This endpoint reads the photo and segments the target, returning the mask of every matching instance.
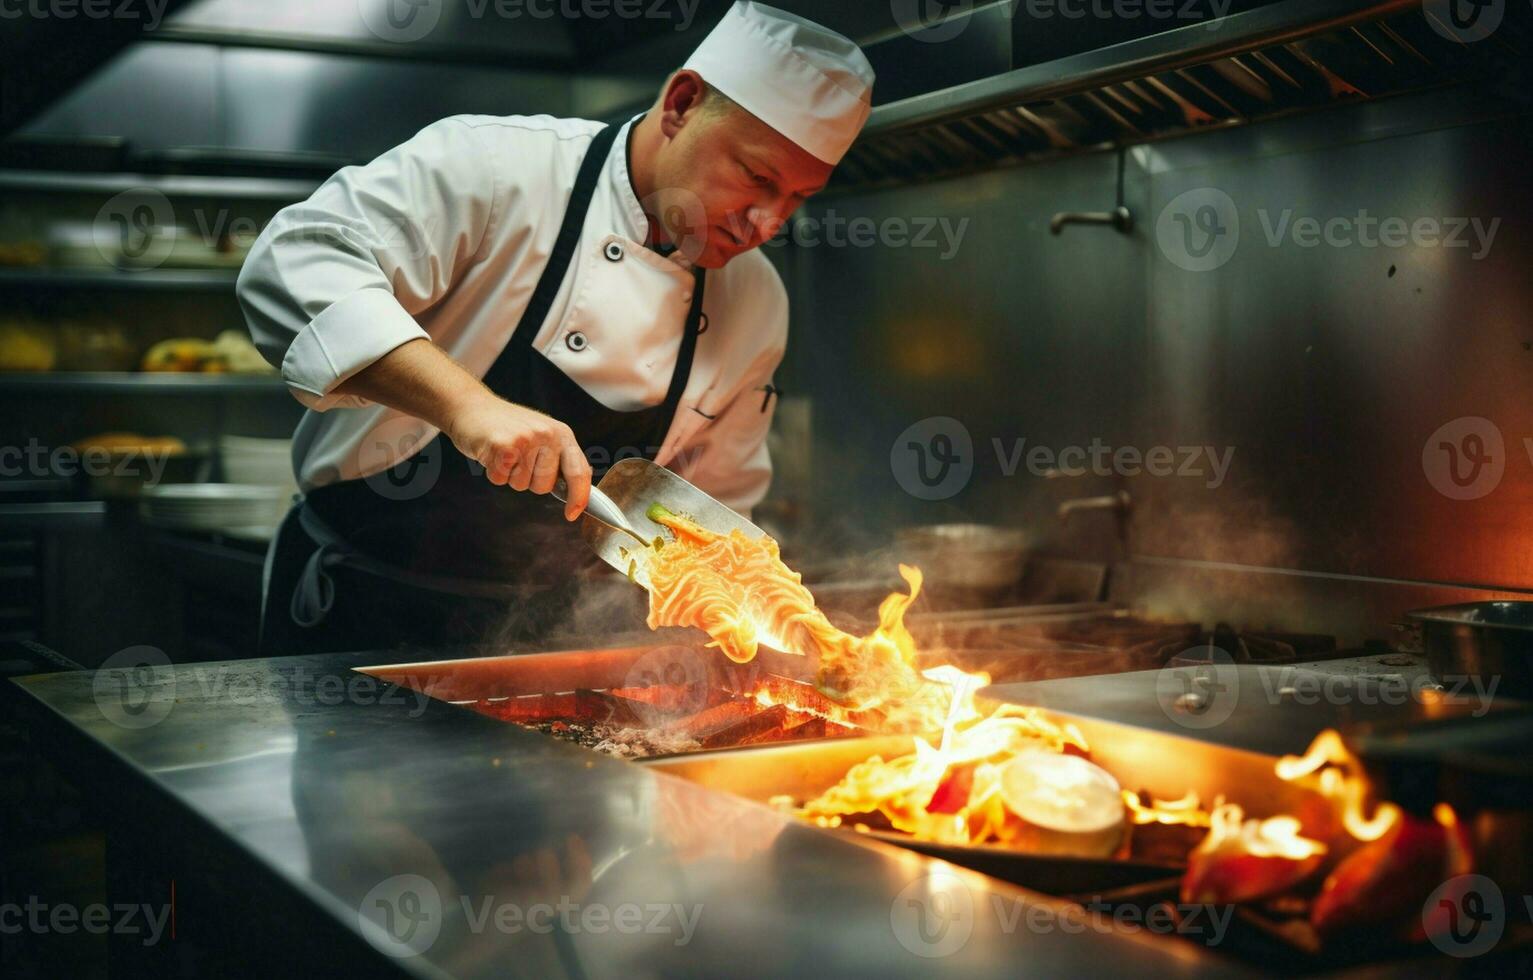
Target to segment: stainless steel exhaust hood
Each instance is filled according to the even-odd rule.
[[[1506,3],[1505,19],[1489,37],[1472,41],[1456,38],[1454,25],[1433,21],[1435,3],[1412,0],[1290,0],[1022,68],[875,107],[864,133],[838,169],[834,186],[846,188],[935,178],[1090,148],[1141,142],[1211,126],[1235,125],[1277,115],[1462,82],[1494,82],[1525,70],[1520,65],[1533,44],[1524,8]]]

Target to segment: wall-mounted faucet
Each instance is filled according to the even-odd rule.
[[[1114,516],[1119,544],[1127,555],[1129,536],[1129,519],[1132,508],[1132,500],[1127,490],[1120,489],[1112,493],[1095,496],[1068,499],[1058,505],[1057,514],[1061,525],[1068,525],[1071,516],[1077,512],[1088,511],[1110,511]]]
[[[1120,517],[1126,516],[1132,507],[1131,497],[1127,491],[1121,489],[1113,493],[1096,496],[1069,499],[1059,504],[1057,513],[1062,524],[1068,524],[1072,514],[1078,511],[1099,510],[1112,510]]]
[[[1109,225],[1122,234],[1132,233],[1134,226],[1134,216],[1125,203],[1126,148],[1120,147],[1117,156],[1116,179],[1116,205],[1111,211],[1069,211],[1055,212],[1050,221],[1050,230],[1053,235],[1061,234],[1065,226],[1070,224]]]
[[[1104,224],[1112,226],[1121,233],[1130,233],[1133,228],[1133,217],[1131,211],[1125,206],[1120,204],[1111,211],[1105,212],[1078,212],[1074,211],[1058,212],[1053,215],[1050,222],[1050,232],[1055,235],[1059,235],[1067,224]]]

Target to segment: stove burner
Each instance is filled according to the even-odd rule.
[[[1163,661],[1167,666],[1184,667],[1211,664],[1217,662],[1247,664],[1288,664],[1321,658],[1336,651],[1335,638],[1325,635],[1260,632],[1239,632],[1221,622],[1210,632],[1200,633],[1192,644],[1176,649],[1174,645],[1162,648]]]

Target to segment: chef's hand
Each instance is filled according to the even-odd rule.
[[[587,458],[567,425],[545,414],[501,399],[430,340],[420,338],[401,344],[337,386],[338,392],[389,406],[442,429],[462,453],[485,466],[487,478],[495,484],[547,495],[562,474],[567,484],[565,519],[575,521],[587,505],[592,472]]]
[[[592,470],[569,425],[540,412],[490,395],[456,414],[446,432],[460,452],[484,465],[490,483],[539,494],[548,494],[562,475],[568,487],[564,517],[571,522],[579,517],[588,502]]]

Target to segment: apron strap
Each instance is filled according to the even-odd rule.
[[[300,575],[290,599],[289,610],[290,620],[299,627],[312,628],[323,622],[333,606],[335,595],[334,581],[329,570],[344,561],[345,555],[328,544],[320,546],[311,554]]]
[[[673,417],[690,377],[701,320],[707,272],[701,268],[694,268],[694,286],[691,305],[687,317],[683,336],[670,386],[665,402],[669,415]]]
[[[578,246],[583,227],[601,172],[618,133],[617,127],[607,125],[595,135],[582,162],[554,245],[527,306],[507,346],[507,352],[514,348],[530,349],[537,334],[550,311]]]

